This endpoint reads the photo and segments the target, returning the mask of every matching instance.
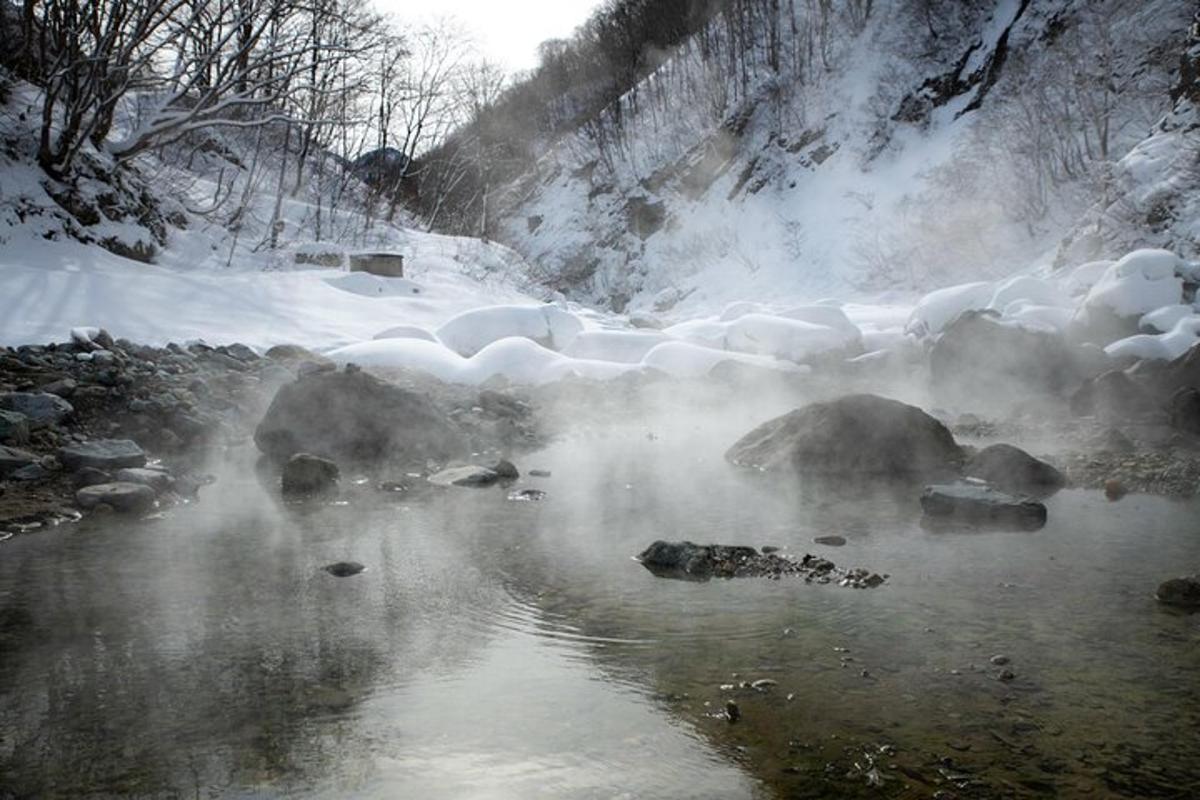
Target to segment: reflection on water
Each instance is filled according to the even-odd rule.
[[[1137,496],[1112,505],[1094,493],[1065,492],[1049,500],[1050,524],[1034,533],[922,530],[914,492],[851,493],[735,471],[719,455],[738,433],[663,421],[649,439],[644,425],[559,443],[521,466],[550,469],[554,477],[521,482],[549,493],[541,502],[509,502],[506,490],[460,490],[359,499],[349,505],[281,506],[244,470],[233,469],[201,504],[156,521],[95,520],[0,543],[0,796],[137,795],[141,796],[510,797],[698,797],[961,796],[1200,796],[1200,647],[1200,617],[1171,613],[1151,599],[1156,582],[1200,564],[1195,505]],[[684,582],[656,579],[630,558],[656,538],[776,546],[890,574],[887,585],[865,592],[785,580]],[[321,570],[336,561],[360,561],[368,571],[340,579]],[[844,536],[846,547],[822,548],[810,540],[829,533]],[[736,725],[719,717],[730,698],[742,711]],[[778,682],[764,691],[735,687],[764,677]]]

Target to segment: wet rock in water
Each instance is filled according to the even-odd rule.
[[[1110,500],[1117,500],[1127,494],[1127,490],[1123,483],[1117,479],[1106,479],[1103,486],[1106,497]]]
[[[1176,428],[1192,435],[1200,436],[1200,389],[1192,387],[1186,387],[1180,389],[1171,396],[1168,407],[1171,423]]]
[[[726,453],[726,458],[736,464],[768,470],[790,469],[806,473],[866,477],[931,477],[954,473],[961,465],[964,455],[945,425],[919,408],[875,395],[849,395],[830,402],[812,404],[767,422],[747,434]]]
[[[835,535],[828,535],[826,536],[818,536],[813,539],[814,543],[832,547],[842,547],[848,542],[844,537]]]
[[[0,409],[19,413],[26,417],[30,430],[35,430],[59,423],[74,412],[74,406],[59,396],[44,392],[0,392]]]
[[[429,476],[428,481],[433,484],[441,486],[454,486],[479,488],[493,485],[501,481],[501,476],[490,468],[474,465],[448,468]]]
[[[124,468],[143,467],[146,462],[146,454],[135,442],[125,439],[108,439],[84,442],[70,445],[60,448],[57,454],[60,461],[67,469],[74,470],[86,467],[109,470]]]
[[[1055,491],[1065,485],[1065,478],[1057,468],[1028,454],[1019,448],[1006,444],[996,444],[987,447],[972,456],[963,469],[965,475],[981,479],[1005,491],[1012,492],[1047,493]]]
[[[378,379],[360,370],[347,370],[310,374],[280,388],[255,432],[254,439],[260,450],[274,460],[282,461],[299,452],[318,452],[342,461],[378,463],[385,462],[423,463],[430,459],[443,462],[466,454],[469,450],[467,440],[448,418],[423,395]]]
[[[1122,419],[1144,415],[1156,410],[1156,404],[1152,396],[1124,371],[1111,370],[1086,381],[1074,392],[1069,401],[1071,412],[1077,416],[1095,416],[1105,419]]]
[[[14,411],[0,410],[0,441],[18,445],[24,444],[28,441],[30,430],[28,419],[25,415]]]
[[[689,541],[669,542],[658,540],[637,556],[637,560],[653,574],[670,577],[688,577],[704,580],[729,569],[724,565],[731,565],[759,557],[758,551],[754,547],[712,545],[700,546]]]
[[[547,493],[543,490],[528,488],[513,493],[508,496],[508,500],[519,501],[541,501],[546,497]]]
[[[532,477],[544,478],[548,478],[552,476],[552,472],[548,470],[536,469],[531,469],[528,474]]]
[[[507,460],[501,459],[490,469],[502,480],[515,480],[519,478],[520,474],[516,466],[511,462]]]
[[[1200,609],[1200,575],[1170,579],[1161,583],[1156,592],[1156,599],[1163,604],[1186,609]]]
[[[734,723],[740,720],[742,715],[741,714],[740,708],[736,702],[732,700],[727,700],[725,706],[725,716],[729,723]]]
[[[990,663],[996,666],[1003,666],[1008,664],[1011,660],[1006,655],[1000,654],[995,654],[990,659]]]
[[[135,513],[144,511],[153,507],[157,495],[151,487],[140,484],[121,482],[113,482],[85,487],[77,491],[75,497],[77,504],[83,509],[93,509],[101,505],[106,505],[117,511]]]
[[[24,450],[8,446],[0,445],[0,478],[6,477],[13,472],[35,462],[38,457],[34,454]]]
[[[335,489],[341,473],[336,463],[328,459],[305,453],[297,453],[287,460],[281,473],[281,488],[283,493],[289,495],[307,495],[328,492]]]
[[[1046,506],[1034,500],[1007,494],[985,484],[961,481],[956,483],[926,486],[920,500],[922,508],[928,517],[971,523],[1005,526],[1009,525],[1024,529],[1035,529],[1044,525],[1047,517]]]
[[[149,468],[125,468],[117,471],[114,477],[116,481],[140,484],[148,486],[160,494],[170,490],[174,484],[174,479],[167,471]]]
[[[359,574],[365,571],[366,567],[362,564],[357,562],[337,562],[323,567],[323,570],[336,577],[347,577]]]

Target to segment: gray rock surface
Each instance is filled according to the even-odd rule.
[[[340,473],[338,465],[331,460],[305,453],[300,453],[289,458],[283,468],[281,475],[281,489],[286,494],[294,495],[315,494],[331,491],[336,488]]]
[[[0,442],[15,444],[23,444],[28,441],[30,430],[29,422],[25,415],[14,411],[0,410]]]
[[[31,452],[8,446],[0,445],[0,478],[6,477],[11,473],[36,461],[37,456]]]
[[[1160,584],[1156,593],[1156,599],[1163,604],[1186,609],[1200,609],[1200,575],[1170,579]]]
[[[160,494],[170,490],[175,482],[173,478],[167,471],[149,468],[122,468],[115,473],[115,480],[119,482],[134,483],[148,486]]]
[[[457,467],[447,468],[429,476],[428,481],[434,485],[445,486],[476,487],[486,487],[497,483],[503,479],[501,475],[492,469],[476,465],[468,465]]]
[[[38,429],[59,423],[75,411],[70,403],[56,395],[44,392],[0,392],[0,409],[17,412],[25,416],[31,429]]]
[[[1034,500],[1005,493],[985,484],[961,481],[955,483],[926,486],[920,500],[923,511],[928,517],[967,523],[1017,527],[1021,529],[1039,528],[1046,523],[1047,511],[1043,504]]]
[[[726,458],[736,464],[771,470],[789,470],[818,474],[870,477],[925,477],[955,474],[961,465],[964,455],[945,425],[917,407],[874,395],[862,394],[846,396],[830,402],[812,404],[767,422],[747,434],[726,453]]]
[[[101,505],[106,505],[118,511],[132,513],[145,511],[153,507],[156,497],[155,490],[142,484],[122,482],[114,482],[89,486],[78,490],[75,497],[78,505],[85,509],[93,509]]]
[[[92,467],[105,470],[145,466],[146,454],[134,441],[125,439],[102,439],[68,445],[59,449],[58,456],[65,468],[72,470],[77,470],[83,467]]]
[[[1065,478],[1057,468],[1032,456],[1019,448],[1006,444],[996,444],[984,448],[969,459],[963,471],[966,476],[981,479],[1002,490],[1009,492],[1042,494],[1057,490],[1065,484]]]

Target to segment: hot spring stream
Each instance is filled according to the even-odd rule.
[[[1200,797],[1200,619],[1159,606],[1152,597],[1158,582],[1200,565],[1200,504],[1133,495],[1111,504],[1099,492],[1063,491],[1049,500],[1049,525],[1035,532],[926,531],[914,492],[843,490],[739,471],[720,457],[737,432],[662,421],[581,433],[517,462],[553,475],[519,482],[548,492],[541,502],[513,502],[502,488],[376,494],[364,485],[346,504],[287,505],[245,465],[230,465],[196,503],[143,522],[101,517],[0,542],[0,797],[54,796],[420,798],[1061,797]],[[787,578],[685,582],[655,577],[630,558],[656,539],[776,546],[891,575],[882,588],[857,590]],[[321,568],[342,559],[362,562],[367,572],[339,579]],[[841,549],[812,544],[813,537],[832,533],[849,540]],[[739,706],[738,722],[723,717],[729,699]],[[765,679],[776,683],[759,691],[740,684]]]

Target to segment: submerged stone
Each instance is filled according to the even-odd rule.
[[[366,567],[362,564],[357,562],[337,562],[323,567],[323,570],[336,577],[347,577],[359,574],[365,571]]]
[[[293,495],[315,494],[330,491],[336,487],[340,474],[339,466],[331,460],[305,453],[299,453],[289,458],[281,473],[281,489],[284,494]]]
[[[930,517],[971,523],[1034,529],[1044,525],[1047,517],[1046,507],[1038,501],[1005,493],[985,484],[962,481],[953,483],[927,486],[922,495],[920,501],[925,514]]]
[[[1164,582],[1157,588],[1156,599],[1163,604],[1186,609],[1200,609],[1200,575],[1170,579]]]

